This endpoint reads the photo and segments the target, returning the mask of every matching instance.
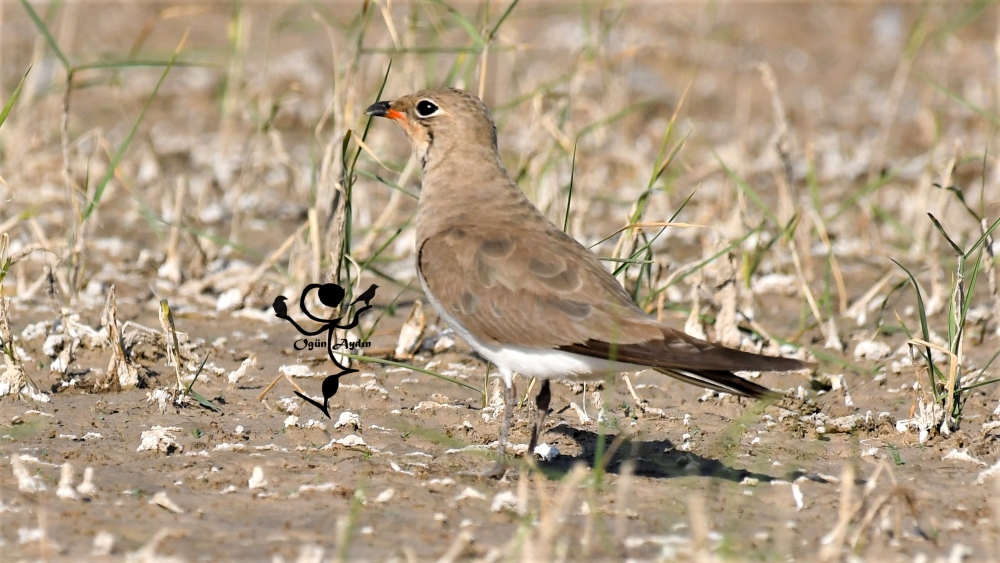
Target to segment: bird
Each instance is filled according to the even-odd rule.
[[[502,475],[515,400],[513,374],[542,380],[535,402],[536,414],[527,456],[532,456],[551,404],[550,379],[584,381],[650,368],[689,384],[751,398],[776,399],[777,393],[735,375],[732,371],[792,371],[814,366],[799,360],[750,353],[707,342],[670,327],[643,312],[595,254],[550,221],[519,188],[501,162],[495,124],[487,107],[477,96],[457,88],[438,88],[419,91],[390,101],[379,101],[366,108],[366,115],[390,119],[403,130],[423,171],[415,220],[417,277],[426,297],[441,318],[481,356],[496,366],[504,382],[504,409],[497,449],[497,464],[484,475]]]

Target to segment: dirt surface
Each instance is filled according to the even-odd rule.
[[[75,72],[64,131],[65,71],[21,5],[0,4],[0,93],[6,101],[34,62],[0,134],[0,230],[12,261],[2,282],[20,366],[42,394],[0,395],[0,560],[531,560],[1000,561],[997,463],[1000,387],[988,384],[965,392],[961,423],[944,436],[923,359],[906,343],[920,328],[916,295],[897,259],[919,278],[934,343],[946,345],[955,254],[927,216],[931,212],[963,249],[977,242],[983,227],[945,186],[955,186],[987,225],[1000,215],[1000,189],[996,172],[997,8],[992,3],[934,5],[576,4],[523,1],[504,19],[505,3],[455,3],[455,13],[434,2],[263,6],[70,3],[37,11]],[[383,99],[442,83],[480,90],[495,111],[504,161],[529,196],[561,225],[573,181],[568,230],[603,256],[629,256],[683,207],[675,221],[621,277],[652,316],[730,345],[814,359],[816,373],[762,374],[757,381],[786,394],[777,404],[764,405],[702,391],[651,371],[584,386],[555,383],[545,442],[560,454],[531,468],[519,457],[500,481],[473,475],[490,466],[499,430],[499,388],[484,364],[426,308],[424,324],[412,313],[422,299],[413,271],[412,198],[420,183],[403,136],[388,123],[373,123],[355,166],[364,107],[376,100],[391,57]],[[289,296],[289,314],[301,320],[297,297],[307,283],[348,284],[353,297],[377,282],[374,306],[347,339],[372,343],[354,351],[440,373],[454,380],[379,362],[356,362],[330,403],[331,420],[296,396],[294,384],[315,398],[333,367],[324,350],[297,350],[301,335],[270,309],[276,295]],[[958,381],[968,385],[997,376],[989,362],[1000,346],[996,266],[987,258],[972,295]],[[139,388],[123,389],[103,316],[112,287],[118,323]],[[169,303],[180,343],[180,379],[203,400],[181,393],[158,318],[161,299]],[[518,378],[519,406],[511,443],[524,452],[534,414],[529,382]],[[155,91],[165,66],[93,66],[106,61],[168,61],[186,33],[179,61]],[[618,229],[645,220],[644,238]],[[487,57],[469,33],[492,40]],[[412,355],[395,351],[409,333]],[[948,355],[935,353],[935,362],[947,373]]]

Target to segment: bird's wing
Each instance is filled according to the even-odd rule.
[[[550,231],[517,230],[491,225],[466,225],[449,227],[423,241],[418,252],[419,269],[428,288],[443,309],[479,340],[487,344],[503,344],[557,350],[652,367],[691,383],[705,379],[720,381],[730,371],[782,371],[800,369],[811,365],[797,360],[763,356],[712,344],[663,325],[640,310],[617,281],[589,250],[553,226]],[[747,389],[734,391],[757,397],[765,390],[753,384]],[[731,384],[721,390],[733,391]]]
[[[499,226],[466,224],[447,228],[423,241],[418,250],[420,272],[429,290],[444,309],[475,337],[485,343],[554,348],[596,340],[608,342],[642,342],[659,335],[658,323],[646,316],[634,305],[625,291],[591,252],[557,229],[542,233]]]
[[[794,359],[760,355],[722,346],[692,337],[681,331],[661,325],[660,336],[641,342],[619,344],[596,340],[562,346],[561,350],[594,357],[612,357],[621,362],[652,367],[686,381],[687,379],[671,372],[696,372],[702,376],[711,378],[709,374],[733,371],[788,371],[814,367],[814,364]],[[740,393],[755,397],[753,393]]]

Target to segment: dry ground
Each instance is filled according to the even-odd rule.
[[[961,248],[970,248],[984,230],[949,185],[988,223],[1000,216],[1000,181],[994,156],[998,116],[998,9],[992,2],[848,5],[619,2],[568,3],[523,0],[506,15],[507,2],[391,2],[316,4],[32,3],[39,24],[22,4],[0,3],[0,97],[9,99],[30,67],[0,134],[0,259],[12,258],[2,283],[20,365],[48,399],[0,396],[0,560],[523,560],[1000,560],[996,478],[999,387],[990,384],[967,391],[959,428],[942,436],[925,362],[906,343],[920,328],[917,296],[898,260],[918,278],[934,343],[946,342],[956,255],[926,214],[931,212]],[[383,99],[444,83],[478,91],[495,110],[504,159],[524,190],[561,225],[572,190],[568,229],[604,257],[635,258],[621,276],[651,314],[732,345],[811,357],[822,366],[815,374],[762,374],[760,382],[788,393],[778,405],[755,405],[643,373],[601,385],[554,386],[555,414],[544,440],[562,453],[533,472],[522,465],[499,482],[462,474],[484,468],[498,429],[494,381],[482,392],[486,367],[427,310],[424,324],[407,320],[421,296],[413,281],[411,216],[420,179],[402,135],[387,123],[373,123],[356,162],[366,105],[376,100],[391,59]],[[319,377],[275,378],[289,369],[327,374],[332,365],[322,351],[295,350],[296,331],[273,316],[271,301],[281,293],[294,302],[305,284],[335,280],[361,291],[374,281],[381,286],[357,336],[371,338],[365,355],[392,360],[402,330],[417,349],[403,363],[450,376],[466,386],[405,368],[360,361],[332,400],[332,421],[294,396],[292,382],[317,396]],[[994,264],[986,255],[972,293],[957,383],[991,379],[1000,323]],[[102,313],[112,287],[130,364],[143,387],[121,390]],[[161,298],[169,303],[181,344],[181,376],[213,409],[180,395],[157,318]],[[515,415],[514,444],[527,442],[531,399]],[[357,414],[357,423],[334,426],[344,411]],[[90,467],[92,487],[75,488]],[[971,285],[975,256],[961,283]]]

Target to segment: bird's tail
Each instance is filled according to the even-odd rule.
[[[656,368],[659,372],[689,384],[722,392],[758,399],[777,399],[781,395],[757,384],[737,376],[733,373],[722,370],[694,371],[674,368],[670,369],[664,368]]]

